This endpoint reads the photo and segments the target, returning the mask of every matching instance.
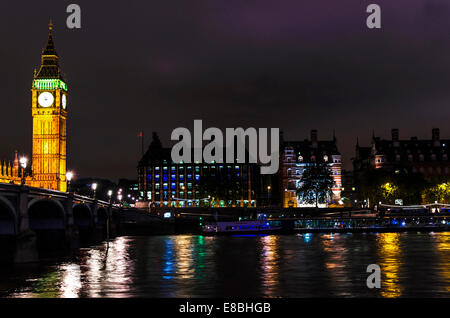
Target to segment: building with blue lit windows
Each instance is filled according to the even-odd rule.
[[[171,157],[171,148],[164,148],[158,137],[154,132],[153,140],[148,149],[139,162],[138,169],[139,201],[148,202],[150,206],[203,207],[216,207],[245,206],[256,207],[256,190],[258,185],[259,165],[253,164],[237,163],[233,164],[221,163],[201,163],[197,162],[189,163],[173,163]]]

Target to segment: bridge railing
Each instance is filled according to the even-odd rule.
[[[92,203],[97,202],[97,204],[105,205],[109,205],[109,202],[104,201],[100,200],[97,200],[93,198],[61,191],[48,189],[32,187],[25,185],[21,185],[5,183],[0,183],[0,192],[20,192],[27,189],[31,195],[43,196],[47,197],[50,196],[56,198],[66,198],[70,195],[72,195],[74,200],[82,201]]]

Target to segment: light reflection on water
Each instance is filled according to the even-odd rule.
[[[450,259],[450,233],[446,232],[447,233],[441,233],[438,235],[433,235],[432,238],[436,243],[436,247],[438,252],[438,256],[440,260],[440,265],[438,269],[437,269],[444,283],[444,291],[450,295],[450,266],[448,266]]]
[[[402,264],[402,258],[401,251],[402,253],[400,238],[400,233],[381,233],[378,238],[380,249],[380,259],[379,264],[384,275],[382,278],[381,296],[389,298],[402,296],[402,286],[399,281],[400,267]]]
[[[79,250],[75,257],[32,266],[8,268],[0,271],[0,296],[5,297],[222,297],[230,296],[271,297],[410,297],[418,296],[450,297],[450,233],[407,233],[349,234],[313,234],[270,236],[207,237],[190,235],[137,237],[119,237],[110,242]],[[367,264],[379,264],[382,271],[382,282],[380,290],[366,288]]]
[[[262,250],[261,253],[261,274],[263,297],[274,297],[278,296],[279,272],[279,262],[281,261],[280,256],[278,252],[279,236],[271,236],[267,236],[261,237],[260,242]]]

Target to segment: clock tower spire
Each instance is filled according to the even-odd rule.
[[[32,186],[62,191],[66,191],[67,187],[66,180],[66,161],[67,157],[66,148],[66,143],[67,97],[68,89],[59,65],[59,57],[56,51],[53,38],[53,25],[50,19],[48,34],[48,38],[46,46],[42,49],[40,70],[34,74],[32,85],[33,148],[32,153],[32,165],[33,171],[32,182]]]

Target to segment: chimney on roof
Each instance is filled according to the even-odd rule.
[[[391,132],[392,136],[392,141],[398,141],[399,139],[399,129],[395,128],[393,128]]]
[[[438,128],[433,128],[432,131],[432,140],[440,140],[440,129]]]
[[[318,138],[318,134],[316,129],[312,129],[314,130],[311,130],[311,138],[312,146],[316,148],[317,146]]]
[[[314,130],[311,130],[311,141],[313,142],[317,142],[317,140],[318,134],[316,129],[312,129]]]
[[[395,147],[399,147],[399,130],[397,128],[393,128],[395,129],[392,129],[392,136],[393,146]]]
[[[439,128],[433,128],[432,131],[432,139],[434,143],[435,148],[440,146],[440,132]]]

